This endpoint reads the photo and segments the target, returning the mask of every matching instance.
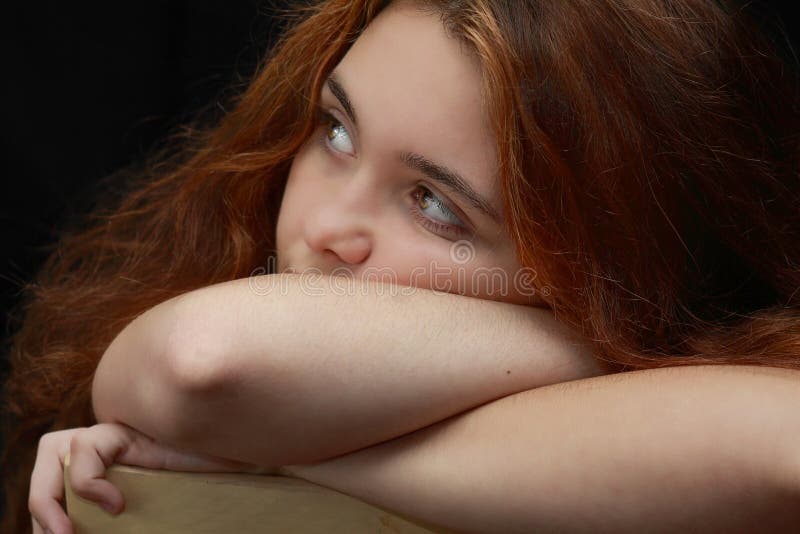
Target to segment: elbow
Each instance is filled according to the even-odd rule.
[[[162,330],[159,336],[146,336],[147,325],[142,326],[147,319],[144,315],[125,328],[108,348],[97,367],[92,386],[92,405],[97,422],[114,422],[128,425],[158,440],[177,445],[188,442],[201,431],[204,413],[224,387],[226,372],[222,359],[225,353],[219,343],[210,343],[211,335],[184,320],[174,322],[169,329]]]
[[[161,364],[162,371],[157,379],[154,394],[159,400],[159,405],[152,408],[162,410],[162,437],[176,445],[190,443],[202,435],[212,430],[207,423],[212,422],[215,409],[226,396],[230,382],[231,374],[225,360],[225,352],[218,342],[211,341],[210,336],[204,335],[189,328],[173,330],[166,342]]]
[[[227,375],[223,348],[218,340],[190,326],[175,328],[169,335],[164,348],[162,364],[165,386],[174,391],[183,395],[200,395],[218,390],[223,384]]]

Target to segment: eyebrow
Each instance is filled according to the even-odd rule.
[[[327,85],[336,98],[340,103],[351,121],[356,125],[358,124],[355,111],[350,101],[347,93],[334,74],[332,73],[327,80]]]
[[[403,153],[400,158],[408,167],[419,171],[440,184],[456,192],[466,199],[475,207],[496,222],[500,223],[500,216],[490,203],[478,193],[457,173],[445,167],[436,164],[421,155],[414,153]]]
[[[496,222],[501,224],[501,218],[498,212],[489,201],[473,189],[465,179],[457,172],[444,166],[435,163],[421,155],[411,152],[401,153],[401,161],[408,167],[424,174],[432,180],[455,192],[470,202],[473,206]],[[358,124],[356,113],[347,93],[333,72],[325,83],[338,101],[357,130]]]

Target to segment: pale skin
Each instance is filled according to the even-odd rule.
[[[495,221],[462,195],[408,165],[401,155],[413,152],[457,172],[497,212],[501,196],[493,177],[496,163],[480,102],[478,64],[443,31],[437,18],[400,3],[389,8],[363,34],[334,71],[358,119],[356,125],[329,83],[322,92],[321,106],[339,122],[325,124],[294,160],[278,224],[279,270],[314,267],[327,274],[345,266],[355,278],[370,268],[392,268],[398,284],[414,284],[419,291],[393,296],[368,283],[364,292],[337,296],[327,275],[304,287],[299,276],[277,275],[207,287],[154,307],[125,328],[103,355],[92,388],[97,426],[48,434],[42,439],[30,489],[34,531],[72,532],[62,507],[61,464],[70,451],[76,493],[121,512],[125,498],[102,477],[105,467],[115,462],[176,470],[249,471],[262,468],[311,480],[433,523],[464,531],[674,530],[697,524],[725,531],[798,527],[800,421],[794,408],[800,403],[800,373],[770,369],[706,367],[640,372],[604,377],[590,353],[544,310],[542,301],[519,288],[505,292],[464,285],[461,296],[436,293],[437,278],[415,275],[415,268],[432,262],[473,273],[481,267],[497,267],[510,274],[519,269],[510,240]],[[461,238],[470,241],[475,255],[464,265],[453,260],[451,245]],[[277,279],[286,282],[286,291],[258,291]]]
[[[321,322],[308,343],[309,351],[293,350],[291,360],[282,360],[280,379],[263,370],[272,363],[264,337],[281,349],[297,344],[297,332],[263,327],[306,306],[308,302],[283,296],[270,302],[252,292],[245,280],[195,292],[150,310],[126,328],[105,355],[95,382],[95,409],[101,424],[65,440],[52,439],[38,461],[50,461],[50,469],[39,469],[39,489],[61,485],[57,446],[71,452],[77,493],[92,500],[110,502],[117,513],[124,508],[123,496],[101,478],[105,467],[116,461],[152,467],[252,472],[257,465],[269,469],[284,462],[275,472],[303,478],[431,522],[464,532],[527,531],[534,527],[559,531],[677,531],[699,523],[709,530],[790,532],[797,527],[798,481],[797,444],[800,428],[795,408],[800,401],[799,372],[776,369],[726,366],[671,369],[588,378],[539,388],[550,380],[565,380],[564,371],[592,374],[579,349],[534,309],[499,304],[492,321],[460,311],[481,302],[420,292],[411,298],[431,298],[425,307],[408,306],[388,317],[378,297],[341,317],[323,311],[340,307],[342,297],[326,298],[312,318]],[[397,384],[398,358],[385,348],[399,342],[402,355],[418,355],[405,371],[430,368],[429,337],[396,335],[385,342],[382,336],[396,326],[413,327],[420,309],[449,312],[438,319],[444,327],[477,329],[474,353],[441,338],[433,343],[437,365],[404,387]],[[215,355],[202,343],[167,344],[158,329],[173,322],[169,317],[182,319],[180,332],[199,332],[216,323],[217,334],[236,332],[239,342],[202,366],[187,365],[199,354]],[[379,336],[367,338],[354,355],[344,325],[361,313],[372,313]],[[526,323],[527,340],[497,346],[499,320]],[[39,505],[50,525],[64,526],[56,492]],[[221,321],[234,308],[267,317],[264,322]],[[292,396],[287,406],[275,400],[310,387],[316,398],[289,410],[303,395]],[[313,379],[353,375],[351,386],[376,386],[348,389],[339,381]],[[406,397],[374,397],[387,383]],[[333,427],[327,423],[344,409],[359,410]],[[209,306],[222,290],[228,294],[228,308]],[[292,441],[292,432],[317,431],[319,436]],[[431,417],[440,421],[424,426],[431,407],[449,406]],[[348,406],[323,401],[349,392]],[[546,354],[558,355],[558,366],[536,360]],[[249,376],[273,376],[248,388]],[[480,392],[453,386],[481,382]],[[572,354],[574,367],[564,367],[559,358]],[[347,426],[350,418],[380,424]],[[312,349],[323,343],[333,358]],[[432,400],[419,410],[421,395]],[[373,357],[382,365],[364,366]],[[524,380],[505,382],[519,373]],[[232,357],[225,366],[212,364]]]

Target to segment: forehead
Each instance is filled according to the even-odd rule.
[[[494,198],[496,166],[495,146],[482,100],[480,63],[459,40],[448,36],[438,15],[422,11],[409,2],[395,2],[384,10],[363,32],[336,68],[336,75],[348,93],[357,111],[363,153],[371,149],[376,151],[417,152],[441,164],[456,168],[477,190]]]

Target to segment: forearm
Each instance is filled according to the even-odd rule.
[[[718,532],[796,532],[800,527],[800,417],[800,372],[738,367],[690,367],[611,375],[541,388],[504,398],[396,440],[314,465],[287,466],[286,472],[423,520],[464,532],[671,532],[700,530]]]
[[[209,454],[269,465],[320,460],[388,440],[500,397],[542,385],[600,373],[585,347],[572,342],[547,311],[419,290],[391,293],[371,286],[338,296],[324,278],[314,286],[302,285],[299,277],[281,275],[282,285],[263,295],[253,289],[252,280],[236,280],[183,295],[175,306],[159,306],[171,324],[164,358],[132,360],[123,349],[107,353],[95,378],[94,403],[98,418],[118,420],[161,440]],[[144,315],[141,322],[160,320]]]

